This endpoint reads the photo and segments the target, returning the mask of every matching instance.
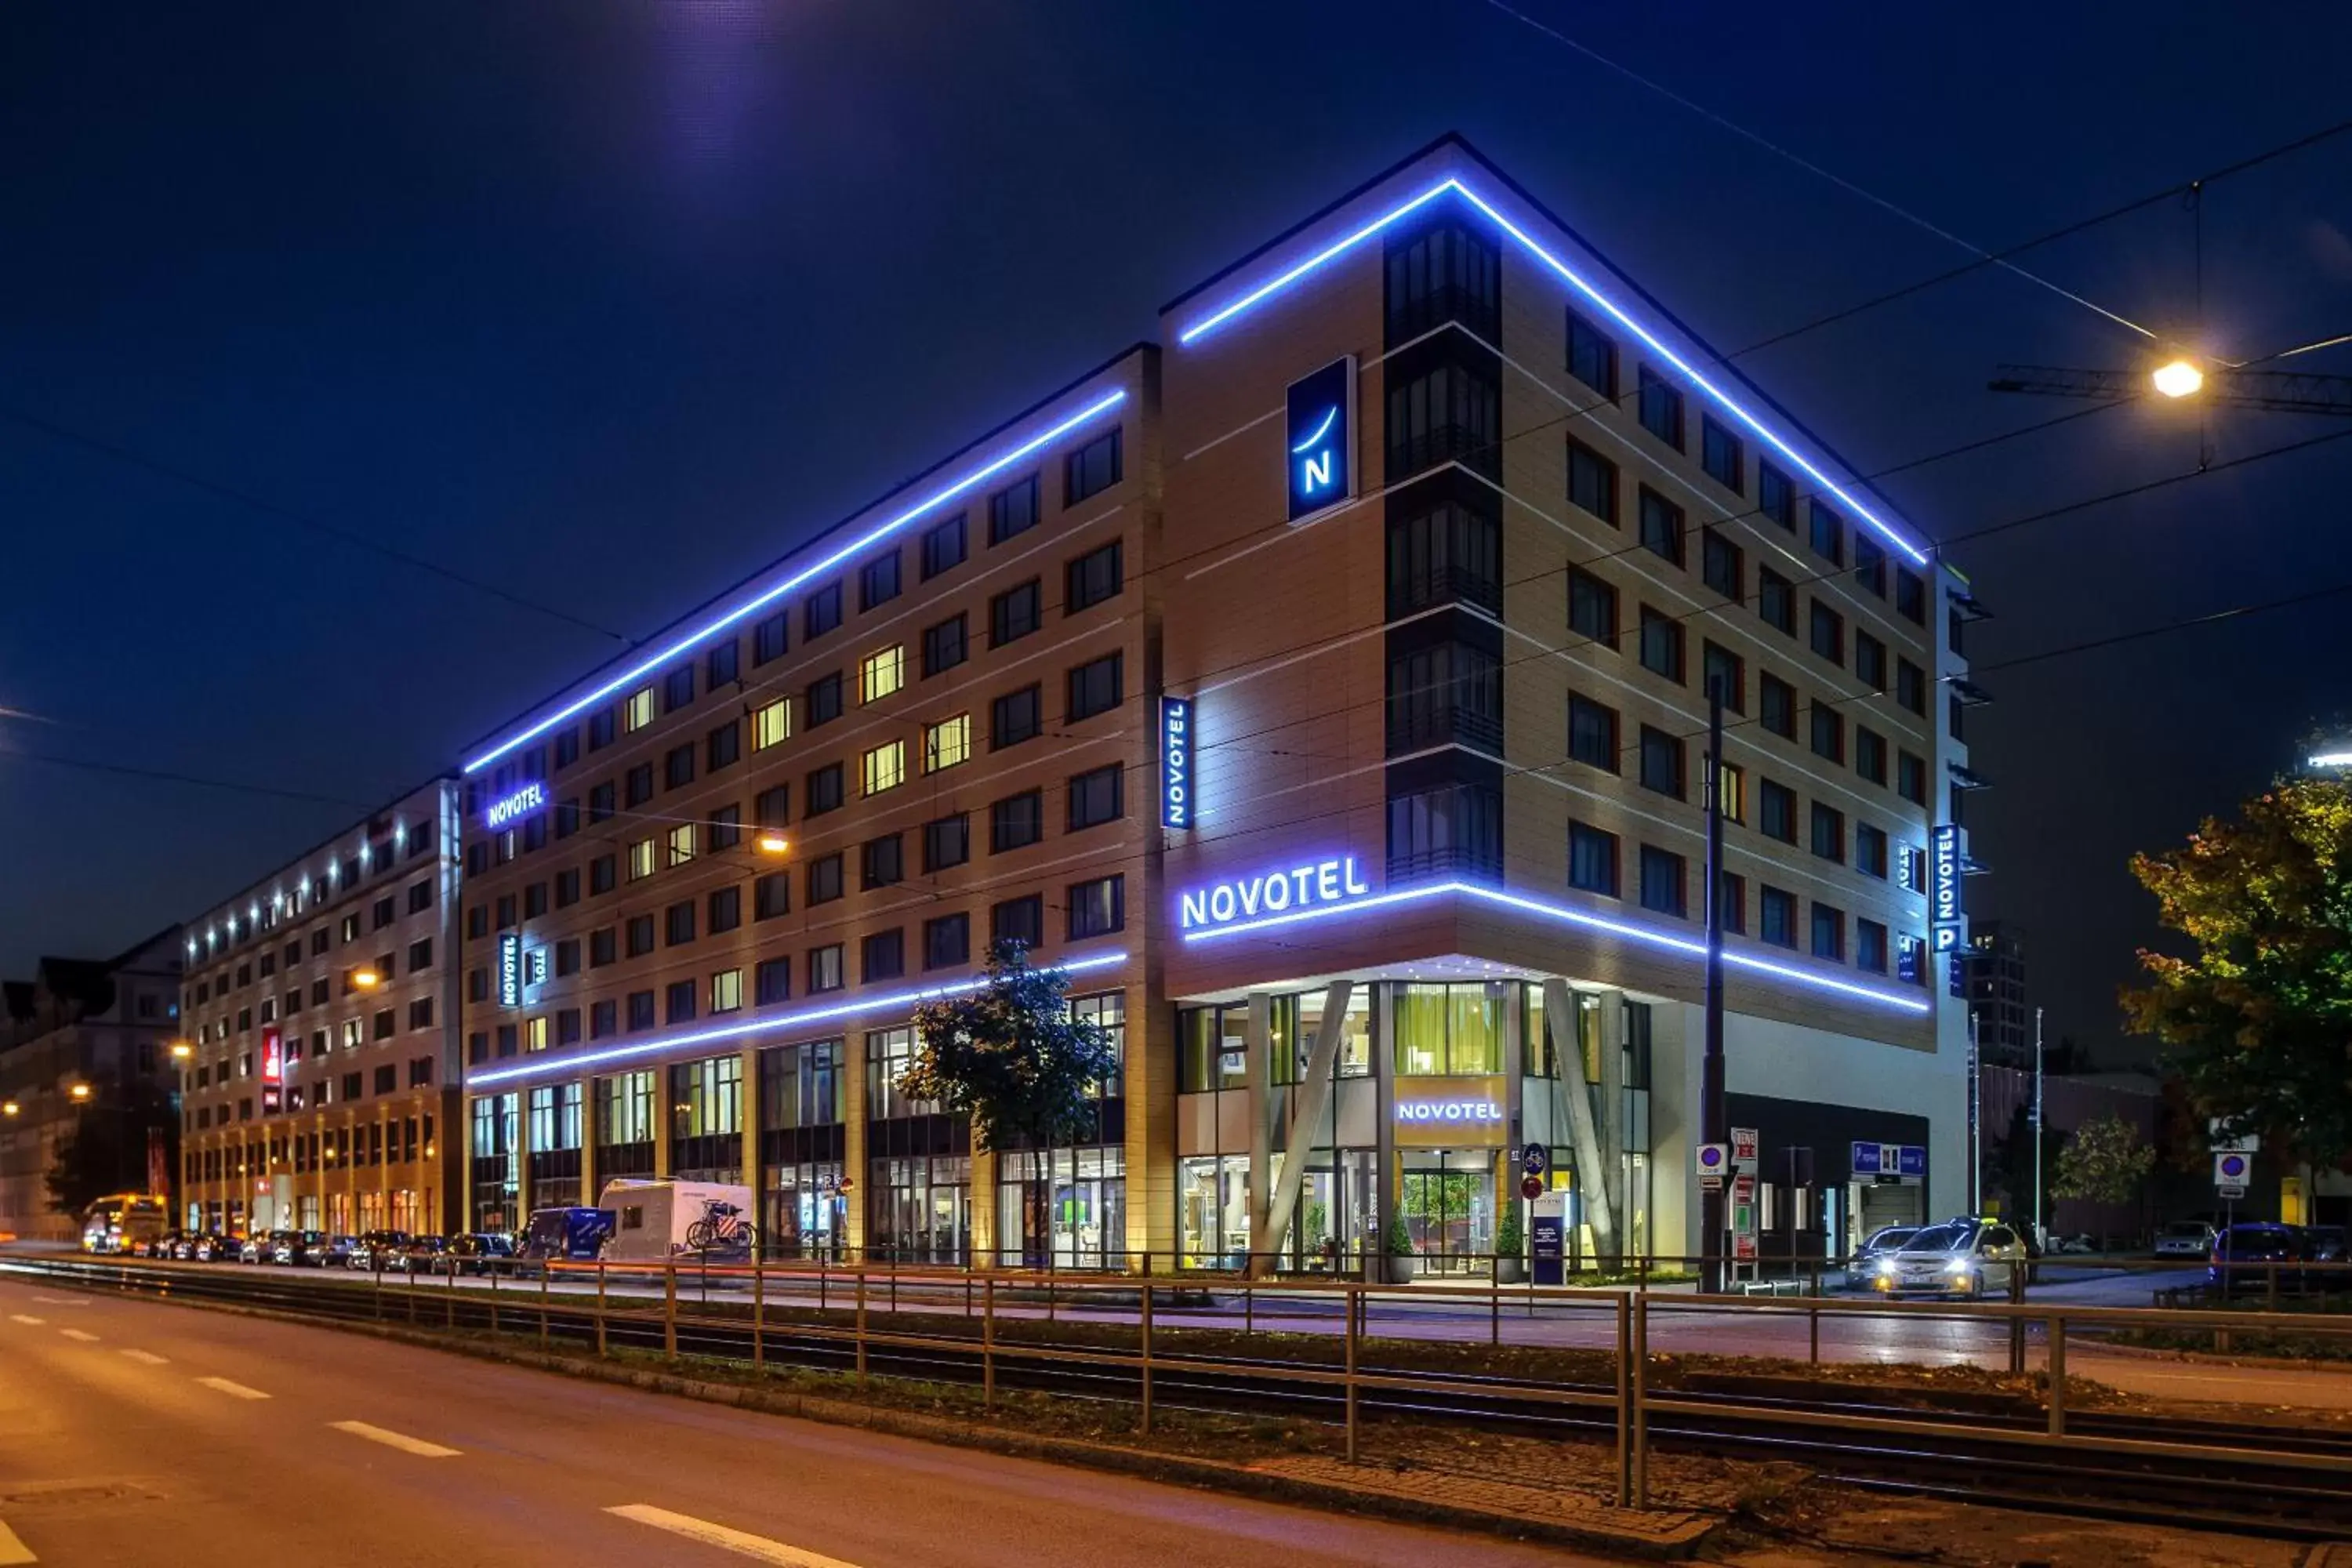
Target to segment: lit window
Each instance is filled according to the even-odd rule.
[[[549,1046],[549,1019],[544,1016],[529,1018],[525,1024],[524,1049],[530,1052],[544,1051]]]
[[[793,731],[792,707],[790,698],[781,698],[753,713],[753,745],[755,750],[765,750],[791,738]]]
[[[629,879],[634,880],[651,875],[654,869],[655,841],[649,837],[632,844],[629,852]]]
[[[651,724],[655,712],[655,691],[653,687],[647,686],[629,696],[625,705],[625,728],[633,732]]]
[[[905,650],[903,645],[894,645],[866,657],[860,665],[860,702],[870,702],[898,691],[904,685]]]
[[[741,1006],[743,973],[740,968],[714,973],[711,983],[710,1011],[715,1014],[737,1010]]]
[[[902,742],[894,741],[866,752],[862,759],[863,792],[869,796],[898,787],[905,782],[905,747]]]
[[[970,714],[961,714],[936,724],[927,725],[924,731],[924,768],[927,773],[936,772],[962,763],[970,755],[971,722]]]
[[[681,824],[669,830],[667,842],[668,853],[667,864],[674,867],[691,860],[695,854],[695,827],[693,824]]]

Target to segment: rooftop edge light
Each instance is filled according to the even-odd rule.
[[[1455,893],[1557,921],[1583,927],[1704,958],[1706,949],[1705,942],[1676,937],[1644,926],[1547,903],[1475,883],[1454,880],[1331,903],[1318,904],[1250,920],[1185,931],[1183,941],[1193,943],[1338,917]],[[1921,1015],[1932,1011],[1929,1002],[1832,978],[1811,971],[1745,953],[1726,951],[1726,963]]]
[[[1696,368],[1625,310],[1455,176],[1451,176],[1394,207],[1178,332],[1178,344],[1188,346],[1450,191],[1458,195],[1543,265],[1633,335],[1658,356],[1917,564],[1928,565],[1929,557]]]
[[[464,1088],[476,1089],[519,1081],[539,1074],[576,1071],[605,1064],[662,1055],[688,1047],[734,1039],[899,1007],[909,1007],[932,1000],[971,993],[988,983],[981,976],[965,981],[856,999],[830,1005],[771,1015],[724,1026],[579,1054],[566,1055],[466,1076]],[[1046,967],[1068,973],[1085,973],[1126,963],[1129,954],[1120,951],[1089,955]]]
[[[2308,759],[2307,765],[2315,768],[2352,767],[2352,750],[2318,753]]]
[[[1108,393],[1031,439],[967,473],[814,563],[741,602],[580,698],[516,732],[463,765],[466,774],[477,773],[512,751],[653,672],[715,634],[733,625],[820,574],[851,559],[929,510],[954,499],[1124,403],[1129,395],[1123,387]]]

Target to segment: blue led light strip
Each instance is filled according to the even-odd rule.
[[[693,630],[607,682],[516,733],[464,764],[464,773],[473,774],[523,744],[649,675],[713,635],[739,622],[817,576],[846,562],[914,520],[968,491],[1126,401],[1126,391],[1112,391],[1027,441],[934,492],[813,564],[788,576]]]
[[[767,1016],[720,1027],[573,1055],[538,1058],[529,1063],[468,1075],[463,1079],[465,1089],[488,1088],[541,1076],[566,1076],[602,1065],[665,1054],[689,1047],[801,1028],[806,1026],[876,1012],[916,1006],[929,1001],[971,993],[987,984],[983,976],[961,982],[861,998],[830,1005]],[[1048,966],[1067,973],[1085,973],[1125,963],[1129,955],[1123,951],[1091,955]]]
[[[1621,307],[1456,177],[1450,177],[1375,218],[1275,278],[1179,331],[1178,343],[1187,346],[1448,192],[1458,195],[1545,266],[1670,365],[1905,554],[1924,567],[1929,557],[1653,333]]]
[[[1317,905],[1229,924],[1185,931],[1188,944],[1339,917],[1360,911],[1424,900],[1447,894],[1459,894],[1540,917],[1704,958],[1706,951],[1705,942],[1675,936],[1651,928],[1521,897],[1491,887],[1463,881],[1447,881],[1336,903]],[[1728,950],[1724,954],[1726,963],[1914,1013],[1927,1014],[1932,1005],[1926,1001],[1829,977],[1815,972]]]

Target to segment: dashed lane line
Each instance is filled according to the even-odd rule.
[[[458,1457],[459,1450],[355,1420],[348,1420],[328,1424],[334,1429],[420,1457],[435,1458]]]
[[[82,1342],[97,1342],[101,1336],[79,1329],[67,1328],[60,1331],[62,1336]]]
[[[140,1349],[125,1348],[118,1352],[127,1358],[148,1365],[160,1365],[168,1364],[168,1358]]]
[[[783,1568],[855,1568],[855,1565],[766,1538],[734,1530],[702,1520],[645,1504],[630,1504],[606,1508],[610,1514]]]
[[[10,1321],[29,1326],[43,1326],[47,1320],[40,1317],[24,1314],[10,1314]]]
[[[271,1397],[268,1394],[223,1377],[211,1376],[196,1378],[198,1384],[231,1396],[247,1400],[265,1400]]]

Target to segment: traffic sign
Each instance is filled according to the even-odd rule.
[[[1719,1191],[1729,1164],[1729,1145],[1718,1142],[1707,1142],[1696,1145],[1695,1163],[1702,1191],[1706,1192]]]
[[[2260,1142],[2258,1134],[2242,1133],[2235,1137],[2222,1136],[2222,1121],[2219,1118],[2209,1119],[2209,1145],[2214,1152],[2238,1152],[2250,1154],[2259,1152]]]
[[[1731,1156],[1735,1164],[1753,1167],[1758,1162],[1759,1131],[1755,1128],[1730,1128]]]
[[[2252,1156],[2246,1153],[2231,1151],[2214,1154],[2214,1180],[2218,1187],[2236,1186],[2242,1189],[2249,1180]]]
[[[1525,1146],[1522,1155],[1522,1167],[1529,1176],[1539,1176],[1545,1173],[1549,1167],[1549,1152],[1545,1145],[1536,1142],[1529,1142]]]
[[[1540,1196],[1545,1189],[1542,1178],[1533,1173],[1524,1176],[1520,1184],[1520,1191],[1523,1197],[1528,1200],[1533,1200]]]
[[[2246,1197],[2248,1189],[2243,1184],[2220,1184],[2217,1188],[2218,1195],[2226,1200],[2235,1201]]]

